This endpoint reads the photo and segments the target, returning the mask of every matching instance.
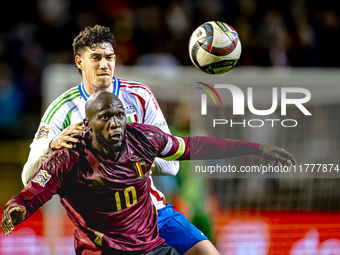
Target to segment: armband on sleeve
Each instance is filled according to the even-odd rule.
[[[168,141],[165,148],[164,149],[161,153],[162,155],[166,155],[169,154],[169,151],[172,155],[165,157],[163,157],[164,160],[171,161],[176,160],[182,156],[184,154],[185,150],[185,141],[180,137],[175,137],[177,140],[177,142],[170,137],[168,135]],[[171,152],[173,150],[174,150],[172,153]],[[174,149],[175,147],[175,151]],[[176,149],[177,147],[177,151]]]

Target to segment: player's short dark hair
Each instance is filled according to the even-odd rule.
[[[82,31],[75,37],[72,46],[73,46],[74,58],[75,56],[80,55],[80,51],[85,47],[88,47],[93,50],[100,44],[103,43],[110,43],[114,50],[116,48],[116,44],[115,39],[109,28],[104,26],[98,25],[93,26],[95,27],[87,27]],[[81,75],[81,71],[78,67],[78,70]]]
[[[100,105],[105,101],[103,100],[108,100],[112,102],[117,101],[123,106],[123,104],[121,100],[115,95],[111,92],[106,91],[104,90],[105,91],[100,91],[96,92],[89,97],[85,104],[85,118],[88,119],[90,115],[97,111],[102,107]]]

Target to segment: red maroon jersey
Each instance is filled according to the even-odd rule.
[[[156,156],[170,160],[183,159],[201,159],[223,158],[257,153],[259,149],[259,144],[224,139],[199,137],[187,138],[175,137],[165,133],[155,126],[133,123],[128,123],[126,131],[126,142],[117,162],[100,157],[92,148],[90,139],[86,137],[80,138],[81,142],[72,149],[64,148],[56,151],[48,158],[23,191],[9,201],[6,206],[17,204],[25,206],[28,214],[22,220],[26,219],[55,194],[59,194],[62,203],[76,228],[74,233],[76,250],[89,249],[102,246],[127,251],[141,251],[148,252],[165,241],[158,236],[157,215],[149,194],[149,171]]]

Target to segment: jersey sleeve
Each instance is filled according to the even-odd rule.
[[[72,101],[68,101],[74,96],[78,96],[78,95],[75,89],[73,89],[66,92],[50,104],[50,105],[45,112],[42,118],[38,129],[30,146],[30,151],[27,162],[25,163],[22,174],[22,181],[24,185],[26,185],[42,164],[54,151],[49,147],[50,143],[54,138],[60,134],[63,129],[65,125],[65,120],[67,120],[68,112],[69,109],[73,109],[74,106]]]
[[[258,143],[255,143],[243,141],[217,138],[213,137],[204,137],[200,136],[192,137],[176,137],[166,134],[165,134],[167,142],[163,149],[157,156],[162,158],[166,160],[201,160],[218,159],[236,157],[246,155],[261,155],[260,146]]]
[[[16,223],[17,224],[27,219],[43,205],[52,198],[53,195],[58,193],[65,175],[71,168],[68,153],[63,153],[68,150],[66,150],[65,148],[62,153],[61,150],[55,152],[39,169],[35,174],[32,179],[24,188],[19,194],[15,196],[6,204],[5,209],[10,206],[15,205],[21,205],[25,207],[27,212],[25,216],[21,220]]]
[[[27,184],[34,174],[48,157],[53,154],[53,150],[49,146],[50,142],[61,132],[61,127],[59,127],[59,123],[53,122],[49,124],[41,122],[38,130],[35,136],[33,141],[30,146],[30,151],[27,162],[25,163],[22,174],[22,181],[25,186]]]
[[[171,134],[167,123],[157,101],[150,88],[145,85],[143,85],[144,88],[140,90],[140,98],[136,95],[140,102],[140,109],[144,111],[143,116],[142,123],[151,125],[155,126],[159,128],[164,132],[168,134]],[[179,163],[175,161],[166,161],[160,158],[156,158],[154,162],[155,166],[152,172],[153,175],[160,175],[175,176],[179,170]]]

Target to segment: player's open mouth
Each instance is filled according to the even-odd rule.
[[[110,136],[111,140],[121,140],[122,135],[118,133],[111,135]]]

